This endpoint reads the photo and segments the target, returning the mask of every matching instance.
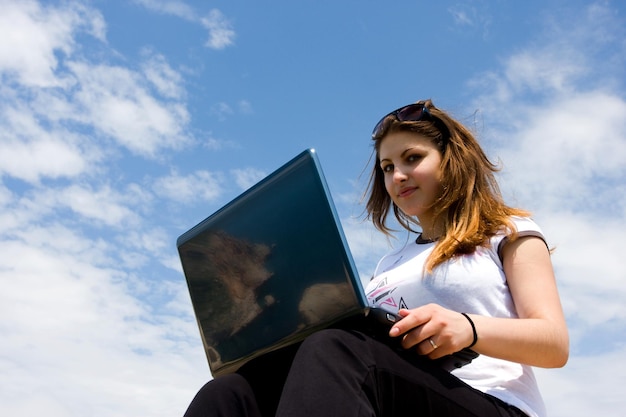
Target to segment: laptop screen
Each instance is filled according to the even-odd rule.
[[[180,237],[177,245],[203,342],[213,375],[231,372],[251,358],[302,339],[313,331],[361,311],[365,305],[364,294],[315,151],[308,149]]]

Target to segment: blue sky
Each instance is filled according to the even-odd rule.
[[[626,272],[622,251],[626,219],[626,7],[620,1],[532,0],[523,2],[487,1],[300,1],[250,2],[154,0],[78,1],[0,0],[0,363],[0,415],[44,415],[53,416],[181,415],[198,388],[210,377],[175,246],[175,238],[308,146],[317,150],[356,260],[364,279],[390,244],[360,219],[360,200],[367,178],[371,128],[384,113],[407,103],[428,97],[473,128],[492,159],[502,161],[501,184],[508,203],[530,209],[556,251],[553,258],[571,334],[571,360],[564,369],[537,371],[551,417],[616,416],[626,407],[624,395],[626,339]]]

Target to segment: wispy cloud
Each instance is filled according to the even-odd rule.
[[[3,124],[4,128],[0,135],[0,175],[8,175],[32,183],[38,183],[42,177],[55,178],[74,177],[85,172],[92,163],[96,163],[98,158],[96,154],[90,152],[87,146],[81,143],[79,135],[62,127],[58,127],[54,130],[46,129],[40,125],[36,115],[22,103],[14,101],[0,106],[0,120]]]
[[[234,178],[236,183],[240,188],[244,190],[249,188],[260,180],[267,175],[267,173],[254,168],[248,168],[246,169],[236,169],[232,171],[232,175]]]
[[[567,398],[581,398],[589,395],[585,381],[590,377],[584,369],[596,360],[614,362],[609,358],[623,354],[625,321],[623,302],[626,296],[624,284],[625,268],[620,264],[623,233],[626,228],[626,131],[626,100],[622,93],[625,70],[614,65],[626,58],[622,42],[624,34],[623,23],[612,17],[607,5],[596,3],[568,17],[566,25],[550,21],[545,30],[526,47],[505,58],[500,69],[476,77],[470,85],[477,93],[475,103],[489,128],[481,133],[492,146],[493,153],[502,159],[504,167],[501,179],[509,201],[532,210],[556,250],[553,260],[572,337],[572,358],[567,368],[549,377],[549,381],[563,381],[569,377],[578,382],[567,386]],[[556,404],[562,396],[562,385],[543,387],[547,397]],[[594,350],[599,357],[592,360],[577,355]],[[609,377],[605,386],[620,386],[619,378]],[[621,364],[608,374],[619,375],[626,370]],[[576,407],[588,408],[590,403],[576,402]],[[560,415],[567,415],[566,405],[560,409]],[[610,400],[601,407],[607,411],[610,407]],[[599,335],[594,343],[590,341],[590,335]],[[612,70],[597,63],[608,62]],[[593,406],[589,412],[602,413]]]
[[[132,152],[149,157],[157,156],[162,149],[183,147],[191,140],[186,130],[189,118],[185,104],[180,99],[185,95],[181,76],[169,66],[163,56],[146,52],[142,71],[103,62],[91,62],[75,51],[73,33],[96,32],[101,18],[98,12],[78,5],[75,9],[69,5],[56,8],[49,6],[44,13],[38,3],[30,2],[11,3],[1,20],[12,16],[10,33],[19,41],[19,49],[10,44],[0,48],[0,70],[6,76],[2,92],[3,100],[0,106],[0,119],[6,128],[0,134],[3,138],[1,158],[5,161],[1,170],[28,181],[38,181],[43,174],[58,177],[75,175],[85,172],[86,167],[101,159],[101,151],[94,149],[92,138],[96,136],[109,139]],[[14,52],[24,58],[16,60],[9,58]],[[105,39],[99,39],[101,49],[106,50]],[[27,153],[33,158],[23,158]]]
[[[475,2],[469,3],[466,2],[454,4],[446,9],[452,18],[453,25],[452,28],[456,30],[467,31],[467,30],[476,31],[480,31],[482,37],[486,37],[488,36],[491,23],[491,15],[486,4],[483,2]]]
[[[209,30],[209,38],[204,45],[213,49],[222,49],[233,44],[235,36],[235,32],[232,27],[232,25],[223,15],[219,10],[213,8],[207,16],[201,19],[203,26]]]
[[[214,104],[211,109],[211,113],[217,116],[219,120],[223,121],[224,120],[229,116],[233,115],[234,111],[232,107],[228,104],[224,102]]]
[[[137,65],[117,65],[117,54],[108,48],[102,14],[81,2],[62,2],[57,5],[28,1],[2,1],[0,49],[0,126],[0,281],[3,287],[0,297],[1,330],[0,368],[12,378],[0,381],[0,402],[3,414],[36,415],[43,405],[51,416],[82,415],[123,415],[136,404],[135,413],[157,415],[164,412],[162,404],[152,409],[145,404],[146,390],[160,393],[167,401],[168,415],[181,413],[180,399],[197,387],[205,374],[188,363],[175,364],[182,351],[193,357],[203,355],[192,342],[198,339],[184,284],[180,279],[180,267],[172,259],[172,233],[161,225],[158,202],[167,201],[168,190],[175,197],[190,184],[119,171],[126,158],[161,163],[167,149],[180,149],[191,140],[183,79],[162,55],[146,49]],[[155,360],[171,364],[190,377],[174,382],[152,366]],[[205,179],[201,172],[187,179],[208,199]],[[88,56],[77,38],[93,39]],[[139,381],[151,374],[153,388]]]
[[[169,64],[164,56],[147,49],[144,52],[145,60],[142,64],[142,71],[145,77],[155,88],[157,93],[167,99],[180,99],[185,98],[185,92],[183,78],[180,73],[173,69]]]
[[[168,176],[157,178],[154,182],[154,186],[155,193],[161,197],[170,199],[180,203],[190,203],[200,201],[212,201],[218,198],[222,192],[221,181],[222,183],[221,175],[202,170],[188,175],[181,175],[175,172]]]
[[[59,63],[58,53],[71,56],[76,46],[74,35],[80,32],[85,32],[104,42],[106,24],[100,12],[79,2],[69,2],[57,7],[46,7],[33,0],[26,0],[22,2],[3,2],[0,24],[5,36],[0,37],[0,67],[5,75],[17,80],[21,85],[27,86],[50,87],[64,85],[66,80],[56,73]]]
[[[185,2],[177,0],[132,0],[137,4],[141,5],[149,10],[160,13],[171,15],[188,20],[196,20],[196,15],[194,9]]]
[[[133,0],[138,4],[148,9],[158,13],[167,14],[193,22],[199,23],[208,30],[208,38],[204,45],[209,48],[218,50],[223,49],[234,44],[236,33],[229,19],[224,16],[222,12],[217,9],[212,9],[205,16],[200,17],[196,10],[183,1],[173,0]]]
[[[73,91],[72,103],[76,106],[76,120],[93,127],[99,132],[113,139],[121,145],[134,152],[149,156],[155,155],[161,148],[179,148],[189,140],[184,130],[189,120],[189,115],[183,102],[159,100],[146,84],[144,74],[125,68],[104,64],[87,64],[80,61],[67,64],[77,78],[80,86]]]

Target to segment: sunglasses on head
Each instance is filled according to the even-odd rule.
[[[388,117],[393,116],[400,122],[411,121],[431,120],[433,119],[431,114],[427,107],[425,107],[423,103],[414,103],[399,108],[385,115],[375,126],[372,133],[372,138],[376,138],[383,133],[385,125],[385,121]]]

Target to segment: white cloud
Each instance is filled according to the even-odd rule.
[[[460,30],[465,33],[469,30],[481,30],[481,36],[487,37],[489,33],[489,28],[491,24],[491,16],[489,10],[484,2],[473,2],[471,3],[458,3],[448,7],[447,11],[451,15],[454,25],[453,29]]]
[[[105,155],[114,151],[109,140],[142,156],[155,157],[164,149],[179,148],[191,142],[187,129],[189,114],[181,99],[185,96],[181,75],[171,68],[163,56],[146,50],[143,55],[142,71],[103,63],[95,63],[80,55],[81,49],[75,46],[74,36],[85,32],[95,34],[105,52],[104,22],[100,13],[79,3],[70,2],[57,6],[42,6],[32,1],[5,2],[7,13],[1,16],[3,32],[9,35],[0,37],[0,72],[5,81],[1,89],[0,118],[4,128],[0,134],[0,175],[8,175],[32,183],[38,183],[43,179],[73,178],[82,175],[96,175],[103,169],[100,165]]]
[[[257,169],[251,168],[245,169],[238,169],[232,170],[232,175],[234,178],[235,182],[240,188],[244,190],[249,188],[267,175],[267,173],[263,171]]]
[[[212,49],[220,50],[225,48],[234,44],[234,40],[236,33],[230,21],[225,17],[221,11],[217,9],[213,9],[204,17],[199,17],[198,13],[190,6],[186,2],[175,0],[134,0],[134,2],[155,12],[175,16],[193,22],[199,23],[208,30],[208,40],[205,42],[205,46]]]
[[[254,111],[251,103],[247,100],[240,100],[238,104],[239,110],[242,113],[246,114],[250,114],[254,113]]]
[[[3,208],[7,206],[13,199],[13,195],[12,191],[8,188],[1,182],[0,183],[0,208]],[[0,230],[2,229],[0,225]]]
[[[56,178],[63,177],[74,177],[86,171],[90,161],[95,161],[95,155],[87,155],[77,142],[74,133],[61,128],[57,131],[44,129],[34,115],[30,113],[28,109],[18,108],[0,104],[0,121],[5,126],[0,135],[0,174],[8,175],[28,182],[35,183],[39,182],[42,177]]]
[[[104,20],[100,13],[79,2],[70,1],[59,7],[42,7],[38,2],[31,0],[13,2],[4,0],[1,5],[3,11],[0,15],[0,26],[3,34],[0,38],[0,71],[10,75],[23,85],[45,87],[62,85],[62,81],[54,72],[59,64],[56,53],[60,52],[66,55],[71,55],[75,48],[74,34],[78,31],[85,31],[103,41],[105,28]]]
[[[234,111],[230,105],[224,102],[220,102],[212,106],[211,111],[211,113],[215,114],[218,118],[220,121],[224,121],[228,115],[229,116],[234,115]]]
[[[144,53],[146,59],[142,66],[146,78],[156,89],[163,97],[171,99],[179,99],[184,97],[185,92],[182,87],[183,79],[179,73],[172,69],[163,55],[159,54],[154,54],[147,50]]]
[[[194,20],[196,17],[194,10],[189,5],[183,1],[175,0],[132,0],[136,3],[148,9],[156,12],[176,16],[188,20]]]
[[[3,342],[0,347],[0,367],[5,375],[12,375],[0,381],[0,401],[3,412],[16,411],[20,416],[46,405],[48,415],[56,416],[77,415],[118,415],[128,413],[131,409],[140,414],[182,414],[186,393],[196,390],[208,370],[193,369],[190,362],[180,361],[181,355],[201,361],[202,352],[196,346],[197,330],[188,310],[178,309],[174,315],[165,309],[152,310],[131,295],[123,279],[126,273],[117,268],[107,252],[116,250],[110,245],[99,246],[67,229],[58,228],[23,230],[21,238],[0,241],[0,281],[3,285],[0,302]],[[161,368],[154,366],[155,361],[178,371],[163,373]],[[176,293],[184,291],[182,284],[176,287],[163,287],[167,291]],[[164,403],[150,405],[149,398],[156,394]],[[55,239],[49,239],[49,232],[54,232]],[[57,241],[66,242],[58,248]],[[34,403],[35,398],[43,403]]]
[[[168,252],[171,248],[171,243],[170,241],[171,237],[163,228],[153,228],[146,230],[142,230],[130,231],[125,237],[125,245],[135,248],[142,253],[148,253],[156,255],[157,257],[164,253]]]
[[[219,150],[226,148],[237,148],[239,145],[232,141],[220,139],[210,136],[203,140],[202,145],[204,148],[212,151]]]
[[[219,102],[215,104],[211,107],[211,113],[217,117],[219,121],[224,121],[229,117],[234,115],[238,112],[239,114],[248,115],[253,114],[254,110],[250,102],[246,100],[241,100],[234,105],[224,102]]]
[[[616,323],[626,323],[626,314],[623,307],[623,301],[626,297],[626,288],[623,283],[626,270],[622,264],[621,243],[626,222],[626,217],[608,216],[604,219],[597,218],[597,214],[586,215],[579,213],[571,213],[561,210],[544,214],[547,226],[545,230],[556,250],[553,256],[561,289],[564,307],[569,317],[573,318],[583,334],[603,328],[606,332]],[[585,244],[573,244],[579,242]]]
[[[546,207],[576,207],[576,211],[588,211],[608,208],[615,201],[616,191],[624,187],[626,148],[626,100],[601,91],[587,92],[575,92],[545,100],[540,106],[512,106],[526,125],[513,132],[501,132],[498,153],[503,159],[507,175],[516,177],[514,181],[519,197],[526,201],[539,202]]]
[[[14,2],[3,1],[0,20],[3,36],[0,36],[0,75],[3,80],[0,105],[0,121],[4,128],[0,134],[0,175],[8,175],[32,183],[39,182],[43,177],[55,178],[74,177],[85,172],[90,165],[98,161],[99,155],[90,144],[82,140],[79,133],[56,123],[54,116],[68,111],[71,107],[65,98],[58,95],[59,89],[72,87],[72,76],[59,68],[60,60],[72,55],[75,51],[74,36],[79,32],[88,32],[104,42],[104,22],[99,12],[78,3],[68,2],[58,7],[51,6],[43,7],[34,1]]]
[[[585,56],[578,56],[579,52],[571,49],[567,51],[563,50],[556,51],[551,49],[527,51],[510,57],[506,64],[505,73],[509,85],[514,92],[524,92],[523,90],[528,89],[534,92],[540,92],[546,88],[557,91],[566,91],[575,79],[585,74],[586,69],[578,63]],[[559,56],[559,65],[555,65],[555,53]]]
[[[222,194],[221,179],[220,175],[201,170],[188,175],[181,175],[175,172],[165,177],[157,178],[154,182],[154,192],[160,196],[181,203],[191,203],[199,201],[213,201]]]
[[[614,351],[590,356],[572,356],[567,366],[563,369],[551,370],[538,369],[536,373],[548,405],[548,414],[552,417],[583,416],[594,416],[621,417],[623,413],[623,399],[619,393],[624,381],[623,375],[626,371],[626,367],[622,359],[624,354],[622,349]]]
[[[132,151],[142,155],[152,156],[163,148],[179,148],[189,141],[184,129],[189,120],[189,116],[184,104],[177,102],[161,102],[144,86],[142,76],[134,71],[125,68],[103,64],[97,65],[75,62],[69,65],[79,82],[79,86],[73,97],[76,102],[77,118],[82,122],[92,125],[98,130]]]
[[[121,227],[138,221],[137,213],[126,203],[125,196],[109,186],[103,186],[97,189],[89,185],[81,185],[76,184],[63,188],[51,190],[42,190],[37,197],[38,201],[56,208],[60,208],[67,207],[75,213],[81,216],[87,221],[94,221],[108,226]]]
[[[349,247],[364,286],[372,277],[379,259],[393,249],[393,243],[399,243],[385,238],[383,234],[375,229],[370,222],[364,221],[353,218],[342,218],[341,225],[346,237]]]
[[[213,8],[207,16],[201,19],[202,25],[209,30],[209,38],[205,44],[208,47],[214,49],[222,49],[233,44],[234,43],[235,33],[229,20],[227,20],[219,10]]]
[[[467,25],[471,26],[473,25],[473,21],[472,20],[468,15],[466,11],[451,8],[449,11],[451,14],[456,24],[463,25]]]

